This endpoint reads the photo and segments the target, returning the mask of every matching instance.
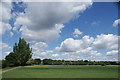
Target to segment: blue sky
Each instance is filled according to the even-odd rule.
[[[7,55],[8,55],[11,50],[12,52],[12,48],[15,42],[18,42],[19,38],[20,37],[24,38],[27,42],[28,41],[33,49],[33,58],[42,58],[40,59],[49,58],[55,59],[76,60],[86,59],[91,60],[117,60],[117,52],[118,54],[117,46],[117,42],[118,38],[117,33],[118,28],[117,26],[120,22],[118,18],[118,4],[114,2],[104,2],[74,3],[35,3],[21,2],[17,3],[13,2],[15,3],[3,3],[2,7],[6,10],[2,12],[3,23],[4,23],[1,28],[3,28],[3,32],[2,33],[1,32],[3,49],[1,49],[3,52],[3,58]],[[4,18],[4,16],[7,16],[8,14],[8,19]],[[9,4],[9,7],[4,5]],[[4,48],[8,48],[9,49],[4,49]]]

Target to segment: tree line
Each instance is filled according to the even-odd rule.
[[[106,66],[106,65],[120,65],[120,62],[117,62],[117,61],[88,61],[88,60],[78,60],[78,61],[66,61],[66,60],[52,60],[52,59],[43,59],[42,61],[41,59],[32,59],[26,62],[26,64],[24,66],[27,66],[27,65],[101,65],[101,66]],[[9,63],[8,64],[6,60],[3,60],[3,62],[2,62],[2,68],[5,68],[5,67],[14,67],[14,66],[18,66],[18,65],[9,65]],[[19,66],[21,66],[19,65]],[[23,65],[22,66],[23,66]]]
[[[40,60],[42,59],[33,59],[29,61],[25,64],[28,65],[103,65],[101,66],[110,65],[116,65],[120,64],[120,61],[119,63],[116,61],[95,61],[81,60],[75,61],[71,61],[67,60],[69,61],[65,60],[58,60],[46,59]]]
[[[9,67],[19,66],[34,65],[103,65],[101,66],[110,65],[119,65],[120,63],[120,62],[114,61],[94,61],[82,60],[74,61],[60,60],[44,59],[43,60],[39,59],[31,59],[32,55],[32,49],[30,47],[29,43],[26,42],[23,38],[19,38],[19,42],[17,44],[16,42],[14,46],[13,47],[13,52],[10,52],[9,55],[8,54],[5,58],[5,60],[0,61],[0,64],[2,64],[2,68]]]

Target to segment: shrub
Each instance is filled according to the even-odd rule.
[[[5,68],[9,66],[8,62],[6,60],[2,60],[2,68]]]

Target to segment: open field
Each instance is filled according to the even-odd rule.
[[[3,78],[117,78],[118,76],[118,66],[101,66],[95,65],[97,66],[93,65],[37,65],[35,66],[28,66],[22,67],[18,69],[14,70],[4,73],[3,74]]]

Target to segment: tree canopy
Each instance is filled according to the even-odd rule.
[[[21,65],[22,66],[26,65],[26,63],[30,58],[31,60],[32,54],[32,50],[29,45],[29,43],[28,43],[22,38],[20,38],[19,41],[18,45],[16,42],[15,45],[13,47],[13,52],[12,52],[8,55],[7,55],[5,59],[6,59],[10,66],[11,65],[12,67],[12,65],[15,66]]]

